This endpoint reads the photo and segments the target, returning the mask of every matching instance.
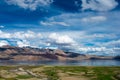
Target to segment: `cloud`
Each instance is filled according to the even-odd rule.
[[[24,31],[22,31],[11,33],[4,32],[0,30],[0,38],[1,40],[5,40],[8,44],[6,45],[10,44],[9,45],[22,47],[27,46],[29,46],[30,45],[29,40],[34,39],[41,37],[41,34],[40,33],[36,33],[31,31],[22,32]],[[2,42],[1,45],[5,45],[7,44]]]
[[[111,47],[120,47],[120,39],[116,40],[112,40],[103,44],[104,46]]]
[[[41,24],[44,26],[49,26],[47,25],[52,26],[60,25],[63,26],[67,26],[71,27],[69,26],[73,27],[78,26],[76,27],[80,26],[82,29],[82,26],[86,26],[87,23],[90,27],[89,23],[91,22],[91,25],[98,25],[93,23],[101,23],[107,21],[107,19],[106,15],[100,14],[96,15],[98,14],[94,15],[94,13],[80,13],[82,14],[77,13],[71,14],[73,13],[63,13],[63,14],[51,17],[46,19],[47,20],[43,22],[42,20],[40,23]]]
[[[0,30],[0,38],[10,38],[11,36],[11,34],[4,32]]]
[[[24,40],[20,41],[17,41],[17,45],[20,47],[23,47],[30,46],[30,43],[28,41]]]
[[[113,9],[116,8],[117,4],[118,6],[118,2],[115,0],[82,0],[82,10],[89,10],[87,9],[98,11],[108,11]]]
[[[0,25],[0,28],[4,28],[6,26]]]
[[[47,33],[43,32],[45,33],[40,32],[42,33],[37,33],[36,31],[36,33],[32,31],[27,31],[25,32],[21,31],[12,33],[8,33],[6,32],[0,31],[0,41],[3,40],[7,41],[9,44],[10,45],[18,46],[21,47],[26,46],[30,46],[34,47],[32,46],[36,47],[34,46],[38,47],[45,46],[50,46],[52,47],[57,46],[55,47],[63,46],[61,47],[66,46],[70,46],[74,44],[75,44],[74,38],[73,40],[69,35],[64,34],[66,33],[61,33],[63,34],[56,32],[58,33],[50,32],[52,33]]]
[[[22,41],[22,39],[12,38],[7,38],[1,39],[0,37],[0,47],[7,45],[14,46],[23,47],[30,46],[30,45],[29,41],[23,39]]]
[[[26,31],[22,31],[10,33],[8,32],[0,31],[0,46],[6,45],[10,45],[22,47],[28,46],[40,48],[50,48],[55,49],[57,48],[69,51],[81,53],[85,54],[89,54],[104,55],[110,55],[114,54],[118,55],[119,54],[118,51],[120,47],[119,44],[120,44],[119,35],[111,33],[112,34],[104,33],[88,33],[84,31],[74,31],[52,32],[40,32]],[[73,34],[74,32],[74,36]],[[107,39],[107,43],[106,41]]]
[[[82,21],[87,23],[88,22],[99,22],[106,21],[108,19],[104,16],[92,16],[94,17],[89,17],[81,19]]]
[[[115,33],[119,33],[119,28],[120,22],[119,24],[120,17],[118,15],[120,12],[120,11],[110,11],[112,12],[107,13],[109,12],[100,12],[94,13],[96,12],[91,12],[75,13],[63,13],[59,15],[53,16],[45,19],[44,22],[42,20],[41,23],[42,25],[40,26],[44,26],[49,25],[53,27],[54,28],[56,28],[53,30],[58,30],[58,31],[62,28],[60,28],[62,25],[61,26],[53,24],[50,23],[53,22],[63,22],[69,25],[70,26],[66,29],[68,30],[81,30],[79,31],[83,30],[87,31],[91,33],[96,32],[102,32]],[[63,28],[65,29],[67,28]],[[117,28],[114,28],[115,27]]]
[[[14,35],[13,33],[11,37],[15,38],[26,39],[30,39],[34,38],[41,37],[41,34],[39,32],[38,34],[31,31],[24,32],[22,31],[18,31],[20,32],[15,32]]]
[[[83,47],[78,49],[81,51],[86,52],[101,52],[106,50],[106,48],[104,47]]]
[[[7,45],[8,45],[10,44],[6,41],[2,40],[1,42],[0,40],[0,47]]]
[[[70,25],[64,22],[45,22],[41,21],[40,24],[46,26],[54,26],[55,25],[64,26],[68,27],[66,26],[70,26]]]
[[[55,33],[51,33],[49,36],[50,40],[54,41],[54,43],[59,44],[66,45],[70,45],[74,43],[74,40],[67,35],[62,35]]]
[[[10,5],[16,5],[22,8],[26,9],[35,10],[39,7],[46,6],[50,5],[53,1],[54,0],[4,0]]]
[[[17,32],[13,33],[7,33],[0,30],[0,38],[15,38],[26,39],[30,39],[34,38],[41,37],[41,34],[39,33],[37,34],[31,31],[24,32],[22,31]]]

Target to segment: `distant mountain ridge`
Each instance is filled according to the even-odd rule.
[[[110,57],[112,56],[107,57],[103,56],[87,55],[81,54],[70,52],[66,52],[62,50],[58,49],[43,49],[28,47],[20,47],[8,46],[9,45],[0,47],[0,60],[8,60],[23,61],[29,61],[44,60],[58,60],[62,61],[69,60],[76,60],[91,59],[120,59],[120,58],[119,56],[115,57]]]

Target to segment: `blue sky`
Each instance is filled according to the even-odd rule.
[[[7,45],[17,46],[21,47],[26,46],[36,47],[43,48],[57,48],[69,51],[81,53],[86,54],[108,55],[119,55],[120,49],[120,30],[119,32],[120,26],[120,15],[119,17],[120,11],[120,1],[118,0],[0,0],[0,46]]]

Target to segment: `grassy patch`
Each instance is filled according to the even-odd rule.
[[[58,77],[57,72],[55,68],[47,68],[49,69],[46,68],[43,72],[46,74],[49,80],[59,80],[59,75]]]
[[[28,79],[34,77],[30,75],[19,75],[15,78],[20,79]]]

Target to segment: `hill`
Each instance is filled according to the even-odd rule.
[[[2,46],[4,47],[0,47],[0,60],[8,60],[23,61],[29,61],[44,60],[58,60],[62,61],[69,60],[76,60],[91,59],[119,59],[119,57],[109,57],[101,56],[87,55],[76,53],[70,52],[66,52],[62,50],[58,49],[43,49],[28,47],[20,47],[6,46]]]

